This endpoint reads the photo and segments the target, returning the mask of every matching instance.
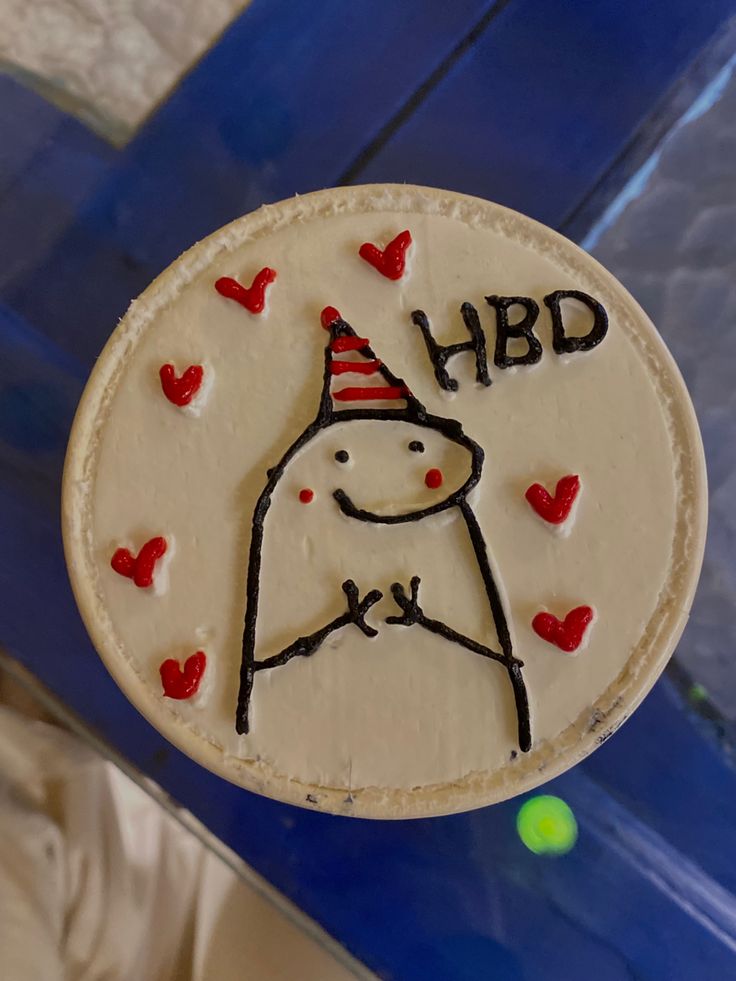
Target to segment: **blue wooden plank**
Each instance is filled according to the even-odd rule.
[[[37,153],[53,138],[59,127],[63,114],[52,105],[7,75],[0,74],[0,131],[3,137],[0,143],[0,196],[14,182]]]
[[[0,76],[0,249],[3,259],[0,269],[0,295],[7,294],[12,283],[23,277],[32,289],[41,290],[39,282],[33,280],[36,270],[56,243],[76,221],[79,208],[87,197],[99,186],[117,155],[115,150],[88,130],[80,123],[10,78]]]
[[[356,0],[348,6],[338,0],[306,5],[283,0],[255,0],[120,157],[118,165],[98,194],[82,208],[77,225],[55,243],[36,267],[7,278],[2,297],[27,319],[89,364],[131,299],[174,257],[208,232],[265,202],[333,183],[346,166],[443,58],[494,8],[493,0],[411,0],[384,6],[379,17],[371,0]],[[44,279],[44,291],[36,289],[39,276]]]
[[[85,373],[80,364],[59,350],[43,336],[35,332],[10,311],[0,308],[0,487],[13,491],[36,506],[44,513],[57,514],[62,464],[70,425],[84,383]],[[31,570],[23,561],[23,552],[18,552],[12,573],[30,576]],[[6,552],[4,562],[10,559]]]
[[[555,4],[544,0],[517,0],[503,9],[476,45],[393,136],[390,123],[383,138],[346,174],[352,182],[405,181],[446,187],[486,197],[522,211],[552,226],[561,225],[617,156],[694,56],[736,9],[733,0],[711,0],[693,5],[689,0],[645,4],[608,0]]]

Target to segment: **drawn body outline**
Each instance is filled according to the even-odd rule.
[[[268,473],[268,479],[254,509],[247,574],[245,615],[239,691],[236,714],[236,731],[242,735],[249,732],[249,710],[256,672],[284,665],[294,657],[312,655],[332,632],[352,624],[370,638],[378,632],[365,622],[365,613],[384,596],[379,590],[370,590],[361,601],[356,583],[351,578],[340,584],[347,601],[347,611],[308,636],[300,637],[280,652],[260,661],[255,659],[256,635],[264,527],[273,492],[291,460],[319,433],[335,424],[354,420],[403,421],[438,432],[469,451],[472,462],[470,477],[459,488],[439,503],[403,514],[380,515],[356,507],[343,489],[334,490],[333,496],[342,513],[349,518],[377,524],[396,524],[419,520],[457,506],[465,523],[483,581],[501,651],[496,651],[425,615],[418,598],[420,580],[417,575],[411,578],[409,596],[401,582],[391,585],[393,597],[403,615],[386,618],[388,623],[422,627],[471,652],[498,662],[505,667],[512,687],[517,715],[519,749],[525,753],[531,749],[531,727],[527,692],[522,673],[523,662],[514,656],[507,619],[491,566],[483,534],[467,498],[468,493],[479,483],[485,454],[481,446],[465,434],[459,421],[429,414],[403,381],[377,360],[369,342],[356,344],[359,339],[352,327],[338,315],[326,326],[331,336],[326,348],[322,392],[317,415]],[[351,347],[378,364],[377,372],[407,405],[406,409],[333,409],[330,389],[333,346],[338,338],[355,339]]]

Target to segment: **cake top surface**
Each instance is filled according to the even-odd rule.
[[[676,368],[650,322],[618,283],[578,248],[530,219],[478,199],[429,189],[389,185],[329,190],[269,206],[224,228],[183,255],[132,305],[93,371],[75,423],[65,472],[64,533],[73,586],[91,636],[117,681],[142,712],[177,746],[229,779],[281,799],[343,813],[391,817],[442,813],[488,803],[532,787],[580,760],[628,716],[657,678],[685,623],[699,569],[705,525],[702,451],[690,402]]]

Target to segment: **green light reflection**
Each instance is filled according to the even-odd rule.
[[[578,826],[573,812],[563,799],[551,795],[538,795],[525,801],[518,813],[516,823],[519,836],[524,845],[536,855],[562,855],[568,853],[575,845],[578,835]]]

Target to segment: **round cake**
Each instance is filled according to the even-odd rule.
[[[522,215],[476,198],[429,188],[377,185],[326,190],[262,208],[218,231],[179,258],[132,304],[95,366],[75,419],[64,475],[63,526],[68,567],[81,613],[98,651],[123,691],[154,726],[192,758],[244,788],[307,807],[366,817],[398,818],[442,814],[488,804],[533,788],[584,758],[629,716],[662,671],[686,622],[701,562],[706,520],[705,470],[697,424],[682,378],[655,329],[618,281],[569,241]]]

